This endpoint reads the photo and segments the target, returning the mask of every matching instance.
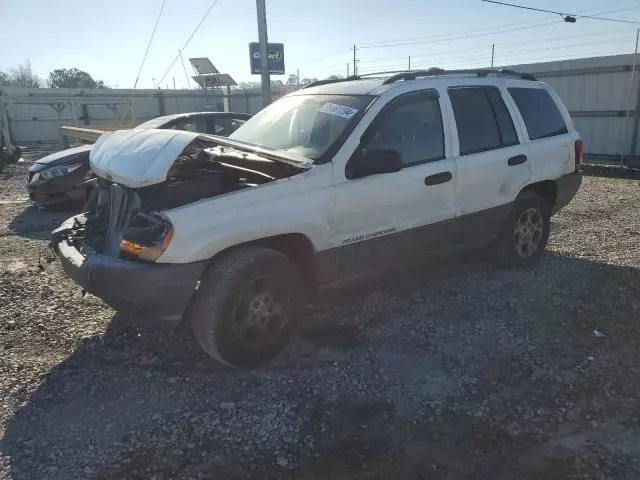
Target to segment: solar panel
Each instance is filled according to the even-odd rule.
[[[219,71],[213,64],[208,57],[201,57],[197,58],[190,58],[189,60],[191,64],[195,70],[199,75],[220,73]]]

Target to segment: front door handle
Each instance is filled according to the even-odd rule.
[[[445,183],[452,180],[452,172],[443,172],[428,176],[425,179],[425,185],[429,186],[430,185],[435,185]]]
[[[511,166],[518,165],[524,163],[528,160],[527,156],[523,154],[509,158],[508,161],[508,165]]]

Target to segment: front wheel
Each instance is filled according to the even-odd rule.
[[[246,247],[227,253],[207,271],[197,291],[189,314],[189,318],[196,340],[206,353],[221,362],[238,367],[251,367],[259,365],[272,359],[286,346],[298,323],[304,290],[301,286],[302,280],[296,265],[284,255],[276,251],[259,247]]]
[[[494,246],[494,254],[498,263],[506,267],[526,267],[534,265],[542,255],[546,247],[550,230],[550,208],[547,202],[539,195],[532,192],[524,192],[519,195],[514,203],[514,208],[501,230]]]

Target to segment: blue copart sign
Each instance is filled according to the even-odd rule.
[[[284,44],[280,43],[268,43],[268,51],[269,73],[272,74],[285,74],[284,53]],[[249,43],[250,49],[250,58],[251,74],[261,74],[260,61],[260,50],[259,43],[255,42]]]

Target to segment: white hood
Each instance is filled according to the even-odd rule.
[[[103,133],[90,151],[90,163],[92,171],[98,176],[131,188],[138,188],[164,182],[171,166],[181,154],[187,145],[200,136],[198,133],[173,130],[138,130],[134,129]]]

